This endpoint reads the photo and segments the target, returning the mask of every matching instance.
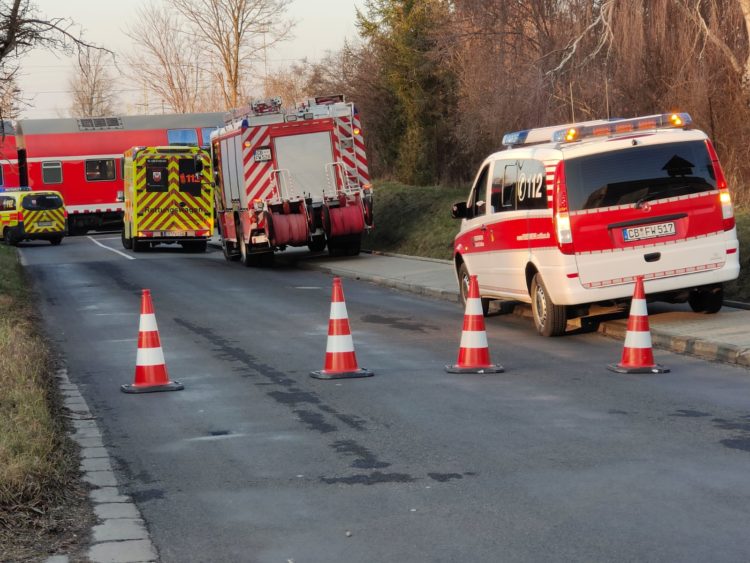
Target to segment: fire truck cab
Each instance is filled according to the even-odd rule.
[[[695,312],[715,313],[723,306],[723,283],[739,276],[739,248],[730,193],[714,147],[704,132],[694,129],[688,113],[655,115],[631,119],[602,120],[521,131],[506,135],[502,142],[508,149],[488,156],[480,167],[467,202],[454,203],[452,216],[463,219],[454,244],[454,262],[462,298],[467,296],[469,275],[477,275],[485,315],[491,299],[530,301],[537,331],[544,336],[564,334],[568,318],[588,316],[590,304],[626,302],[632,295],[636,276],[643,275],[649,299],[688,303]]]
[[[208,238],[213,234],[214,199],[210,158],[208,152],[197,147],[187,146],[170,146],[166,147],[133,147],[124,153],[124,227],[122,233],[122,243],[124,248],[139,252],[161,243],[179,243],[185,250],[199,252],[206,251]]]
[[[316,97],[291,111],[283,111],[280,98],[258,101],[228,114],[225,126],[212,134],[212,149],[217,182],[217,214],[225,258],[239,259],[246,265],[271,262],[274,250],[282,250],[288,246],[307,246],[314,251],[322,251],[327,245],[330,255],[355,255],[359,253],[363,233],[372,226],[372,194],[359,118],[353,104],[344,102],[343,96]]]

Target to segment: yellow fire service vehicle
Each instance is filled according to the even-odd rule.
[[[25,186],[15,188],[0,188],[0,234],[7,245],[15,245],[24,240],[47,240],[53,245],[59,245],[66,233],[66,219],[67,215],[61,194],[55,191],[35,191]]]
[[[133,147],[124,153],[124,226],[122,234],[123,247],[139,252],[161,243],[179,243],[185,250],[199,252],[206,251],[208,238],[212,235],[214,227],[214,202],[210,156],[206,151],[194,146],[169,146],[165,147]]]

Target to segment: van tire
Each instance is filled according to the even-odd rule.
[[[690,293],[688,298],[688,302],[692,310],[697,313],[711,314],[715,314],[722,308],[724,295],[723,286],[720,284],[715,286],[701,287],[693,289]]]
[[[4,241],[6,245],[11,246],[18,246],[19,243],[21,238],[17,238],[15,233],[17,229],[9,227],[4,230]]]
[[[150,244],[151,243],[142,241],[135,239],[131,239],[132,241],[132,248],[134,252],[143,252],[150,248]]]
[[[460,291],[460,296],[462,304],[465,308],[468,296],[470,275],[467,266],[463,262],[459,268],[458,274]],[[488,317],[491,299],[487,298],[481,298],[481,302],[483,314],[484,317]]]
[[[535,326],[540,335],[549,337],[554,336],[559,336],[565,333],[567,323],[566,308],[563,306],[555,305],[550,298],[545,285],[540,274],[536,273],[533,278],[531,285],[531,300],[533,317]]]
[[[50,237],[49,241],[53,246],[60,245],[62,241],[63,237],[61,236],[55,236],[51,238]]]

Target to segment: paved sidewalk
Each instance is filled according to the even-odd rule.
[[[687,305],[676,305],[653,303],[649,305],[649,319],[654,347],[714,360],[750,367],[750,311],[726,307],[714,315],[694,314]],[[417,294],[457,302],[459,298],[456,279],[451,262],[447,261],[395,255],[375,254],[362,254],[356,257],[332,258],[324,254],[313,255],[295,250],[283,253],[284,259],[294,261],[299,268],[313,269],[344,277],[363,280]],[[610,337],[624,339],[626,331],[627,311],[621,317],[610,321],[611,315],[599,325],[598,331]],[[530,317],[530,306],[522,304],[514,306],[514,313]],[[571,321],[569,328],[580,327],[580,321]]]

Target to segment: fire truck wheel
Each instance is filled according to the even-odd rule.
[[[128,238],[125,233],[125,229],[123,228],[121,232],[121,236],[122,246],[126,249],[132,249],[133,247],[133,242],[132,238]]]
[[[258,256],[259,265],[262,267],[272,267],[275,261],[275,256],[274,252],[266,252],[268,253],[263,253]]]
[[[532,281],[531,289],[532,312],[537,331],[544,336],[559,336],[565,333],[567,322],[566,310],[564,306],[555,305],[550,298],[540,274],[536,273]]]
[[[361,248],[361,234],[359,235],[352,235],[351,239],[345,248],[345,253],[349,256],[356,256],[360,254]]]
[[[311,241],[307,245],[311,252],[319,252],[324,250],[326,246],[326,241],[325,236],[319,236],[317,237],[313,237]]]
[[[713,314],[718,312],[722,308],[724,295],[723,287],[720,283],[720,285],[697,288],[691,291],[688,298],[688,302],[692,310],[697,313]]]
[[[460,292],[461,301],[464,307],[465,307],[468,296],[470,276],[468,269],[463,262],[459,268]],[[481,298],[481,301],[483,316],[488,316],[491,299],[487,298]]]
[[[256,263],[253,257],[250,253],[247,245],[244,240],[244,237],[241,230],[237,229],[240,252],[240,261],[244,267],[248,267],[252,266]]]
[[[222,251],[224,256],[227,261],[236,261],[240,259],[240,257],[233,248],[229,247],[234,244],[222,239]]]
[[[62,241],[63,237],[61,236],[55,236],[51,238],[50,237],[49,241],[51,244],[52,245],[60,245]]]

